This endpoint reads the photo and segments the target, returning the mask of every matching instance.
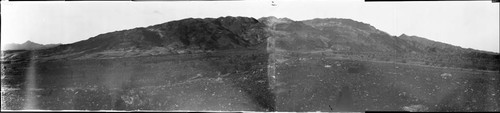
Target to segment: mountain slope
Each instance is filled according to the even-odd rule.
[[[289,33],[288,34],[277,36],[279,47],[283,47],[283,50],[295,45],[293,40],[302,41],[296,37],[301,37],[301,39],[307,39],[306,43],[311,42],[304,45],[322,45],[315,48],[307,48],[302,50],[320,50],[329,49],[341,51],[371,52],[394,52],[399,53],[414,52],[423,53],[427,52],[426,47],[435,46],[433,41],[427,40],[424,43],[420,38],[404,36],[396,37],[379,30],[368,24],[347,19],[326,18],[328,19],[316,19],[301,21],[292,21],[288,23],[279,23],[275,25],[275,31],[283,31]],[[443,50],[455,50],[458,48],[443,48]],[[299,48],[288,48],[288,50],[296,50]],[[427,44],[425,43],[432,43],[433,44]],[[416,46],[415,43],[419,43]]]
[[[404,34],[400,36],[392,36],[368,24],[348,19],[329,18],[325,19],[316,19],[300,21],[295,21],[285,18],[266,17],[258,19],[270,26],[269,32],[274,39],[275,48],[279,50],[293,52],[303,52],[344,53],[349,54],[353,57],[360,57],[367,60],[382,59],[386,61],[410,62],[426,65],[431,65],[443,67],[456,67],[495,70],[499,70],[500,67],[498,63],[500,61],[498,53],[488,52],[470,49],[466,49],[461,47],[434,41],[415,36],[408,36]]]
[[[202,19],[196,18],[190,18],[156,25],[143,28],[138,28],[102,34],[91,38],[90,39],[45,50],[39,52],[44,56],[60,56],[58,58],[64,57],[77,58],[95,58],[118,57],[126,57],[143,56],[161,54],[174,54],[193,53],[220,50],[243,49],[248,49],[265,48],[265,46],[257,46],[265,44],[265,33],[262,28],[266,26],[253,18],[239,17],[222,17],[220,18],[208,18]]]
[[[404,34],[399,36],[392,36],[368,24],[349,19],[330,18],[324,19],[316,19],[300,21],[295,21],[287,18],[265,17],[257,19],[245,17],[221,17],[219,18],[190,18],[168,22],[156,25],[106,33],[81,41],[52,48],[36,51],[37,55],[44,59],[79,59],[102,58],[113,58],[173,54],[183,54],[220,51],[261,50],[266,49],[266,45],[271,44],[272,46],[267,47],[283,51],[292,52],[323,52],[347,53],[362,57],[369,60],[380,59],[405,62],[409,61],[427,65],[454,67],[476,68],[494,70],[498,70],[499,54],[495,53],[463,48],[414,36],[408,36]]]

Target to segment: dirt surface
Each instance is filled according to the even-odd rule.
[[[2,76],[2,110],[9,110],[32,109],[53,110],[179,110],[214,111],[269,111],[274,110],[273,106],[274,100],[268,87],[266,72],[267,57],[265,53],[242,52],[247,54],[235,52],[228,54],[195,54],[179,56],[163,56],[111,59],[59,61],[40,62],[32,61],[4,64],[5,72]]]
[[[375,61],[366,61],[302,55],[292,57],[274,54],[275,61],[269,60],[269,54],[256,52],[232,52],[234,53],[194,54],[179,56],[156,56],[128,58],[60,61],[30,61],[4,62],[2,78],[2,110],[38,109],[49,110],[176,110],[211,111],[322,111],[326,112],[335,111],[500,111],[499,102],[499,73],[494,71],[485,71],[465,69],[435,67],[398,63]]]
[[[490,71],[481,71],[423,66],[384,62],[361,61],[344,59],[339,59],[323,57],[291,57],[278,59],[282,62],[276,64],[276,76],[277,82],[275,91],[277,99],[276,109],[279,111],[500,111],[498,95],[500,90],[498,86],[499,73]]]

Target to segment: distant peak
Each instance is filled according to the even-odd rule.
[[[28,40],[22,44],[39,44],[34,42],[33,42],[29,40]]]

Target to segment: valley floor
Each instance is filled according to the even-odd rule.
[[[300,56],[290,56],[275,54],[270,57],[275,60],[269,60],[270,54],[255,52],[251,53],[181,55],[175,56],[158,56],[130,58],[63,61],[3,63],[2,86],[2,110],[33,109],[45,109],[58,110],[62,109],[85,110],[184,110],[207,111],[322,111],[326,112],[335,111],[500,111],[500,93],[499,72],[437,67],[377,61],[344,59],[336,57]]]
[[[404,111],[500,111],[499,86],[499,72],[436,67],[398,63],[375,61],[364,61],[323,57],[311,57],[293,58],[278,58],[278,62],[276,65],[276,95],[277,99],[276,109],[279,111]]]

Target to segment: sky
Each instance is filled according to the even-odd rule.
[[[72,43],[90,38],[103,33],[148,26],[186,18],[204,18],[208,17],[215,18],[223,16],[242,16],[258,18],[268,16],[285,17],[295,20],[304,20],[316,18],[347,18],[370,24],[378,29],[397,36],[404,34],[417,36],[466,48],[470,48],[495,52],[499,52],[499,30],[499,4],[488,1],[459,1],[407,2],[363,2],[363,0],[309,0],[305,1],[289,0],[275,0],[276,6],[272,6],[270,0],[255,0],[253,1],[192,1],[160,2],[156,1],[142,2],[36,2],[2,2],[1,11],[2,19],[1,44],[16,43],[22,43],[28,40],[41,44],[60,43]]]

